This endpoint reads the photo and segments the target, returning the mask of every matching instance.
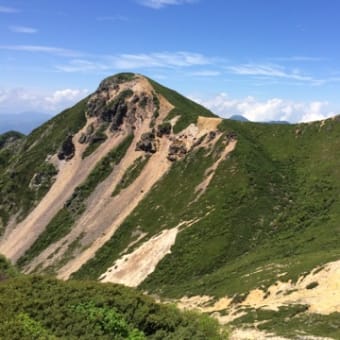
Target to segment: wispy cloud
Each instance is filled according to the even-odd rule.
[[[241,75],[258,76],[271,77],[291,79],[301,81],[312,81],[315,80],[311,77],[306,75],[302,75],[299,70],[294,70],[291,72],[286,71],[283,67],[277,65],[263,64],[240,64],[242,65],[231,66],[227,68],[230,71],[235,74]]]
[[[113,60],[116,67],[120,69],[127,69],[148,67],[185,67],[199,65],[206,65],[211,63],[210,59],[201,54],[197,53],[185,52],[177,52],[173,53],[167,52],[161,53],[139,54],[122,54],[116,57],[113,57]]]
[[[137,0],[138,3],[144,6],[154,9],[158,9],[171,5],[180,5],[193,3],[198,1],[196,0]]]
[[[298,69],[287,70],[287,68],[279,65],[267,64],[241,64],[227,67],[227,69],[234,74],[238,75],[247,76],[251,76],[264,79],[268,79],[272,80],[274,79],[278,80],[282,79],[295,81],[297,85],[298,84],[306,83],[312,86],[319,86],[324,85],[330,83],[340,82],[340,77],[335,77],[332,75],[325,75],[322,77],[316,77],[304,74]]]
[[[19,11],[18,9],[11,7],[4,6],[0,6],[0,13],[7,13],[9,14],[14,13],[18,13]]]
[[[163,52],[161,53],[139,54],[122,54],[114,55],[96,56],[90,59],[74,59],[65,65],[58,65],[56,69],[66,72],[81,72],[115,70],[127,70],[153,68],[171,68],[192,67],[212,64],[213,60],[199,53],[183,52]]]
[[[128,17],[119,15],[115,16],[100,16],[96,17],[96,20],[99,21],[109,21],[113,22],[120,21],[128,21]]]
[[[213,70],[199,70],[190,73],[191,76],[204,77],[215,77],[221,75],[222,73],[221,71]]]
[[[303,56],[289,56],[287,57],[275,57],[267,59],[270,60],[280,62],[316,62],[328,60],[328,58],[322,57]]]
[[[49,54],[68,57],[76,57],[81,55],[81,53],[70,49],[68,49],[57,47],[50,46],[34,45],[0,45],[0,50],[19,51],[23,52],[40,53]]]
[[[38,31],[38,30],[32,27],[23,26],[19,26],[13,25],[15,26],[8,26],[9,30],[15,33],[33,34],[37,33]]]

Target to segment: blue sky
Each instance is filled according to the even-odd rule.
[[[336,0],[217,0],[102,0],[92,1],[0,0],[0,113],[12,113],[24,111],[40,111],[54,114],[75,102],[96,88],[100,80],[109,75],[124,71],[131,71],[144,74],[202,103],[226,118],[232,114],[242,114],[253,120],[276,120],[307,121],[324,118],[340,112],[340,47],[338,40],[340,33],[340,2]]]

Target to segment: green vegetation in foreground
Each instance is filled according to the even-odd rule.
[[[47,179],[50,175],[50,171],[46,165],[46,159],[48,155],[52,155],[56,153],[68,135],[76,132],[84,126],[86,122],[85,114],[87,97],[73,107],[64,111],[35,130],[29,135],[23,139],[21,145],[12,156],[10,162],[6,163],[4,167],[0,167],[0,207],[0,224],[6,225],[8,221],[8,216],[13,215],[19,212],[19,220],[23,219],[29,212],[46,193],[53,181],[48,181],[49,184],[39,188],[30,188],[29,184],[35,174],[40,173],[38,174]],[[47,173],[42,170],[48,169]]]
[[[241,310],[247,313],[246,314],[232,322],[232,325],[238,328],[241,327],[252,327],[256,322],[260,331],[273,332],[280,336],[288,337],[289,339],[296,338],[297,335],[304,336],[326,337],[333,339],[340,339],[340,313],[334,313],[327,315],[325,315],[306,313],[308,306],[304,305],[292,305],[288,306],[280,307],[278,311],[258,309],[247,309]]]
[[[133,139],[133,135],[130,134],[115,148],[111,151],[102,159],[97,164],[83,184],[76,188],[70,199],[66,202],[65,207],[60,210],[54,217],[47,226],[45,230],[37,239],[33,244],[18,261],[18,265],[21,267],[28,263],[50,245],[64,237],[71,229],[76,219],[85,209],[85,201],[90,195],[99,183],[105,180],[110,174],[115,166],[122,160]]]
[[[196,123],[198,116],[216,117],[217,116],[204,107],[179,94],[177,92],[165,87],[154,81],[150,79],[148,79],[151,84],[156,92],[157,93],[165,97],[174,107],[166,118],[168,120],[169,120],[179,115],[180,118],[175,125],[173,129],[174,133],[178,133],[187,127],[190,123]]]
[[[53,279],[36,276],[23,277],[7,280],[0,283],[0,339],[7,339],[110,339],[122,340],[165,339],[209,339],[227,339],[227,333],[221,334],[219,325],[216,321],[206,316],[191,312],[181,312],[173,306],[156,304],[154,300],[132,289],[117,285],[88,282],[78,282],[72,281],[64,282]]]
[[[145,155],[147,156],[142,156],[136,159],[132,165],[127,169],[123,176],[121,181],[120,182],[116,187],[112,195],[113,196],[114,196],[118,195],[121,191],[122,190],[126,188],[133,183],[136,178],[138,178],[138,177],[144,168],[150,157],[151,156]]]

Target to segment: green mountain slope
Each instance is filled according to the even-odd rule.
[[[110,281],[136,287],[161,298],[182,301],[184,297],[197,299],[204,296],[209,300],[186,305],[217,315],[223,323],[233,322],[236,327],[258,321],[268,321],[263,329],[291,337],[300,332],[317,335],[338,336],[331,326],[340,311],[336,302],[340,295],[331,284],[339,281],[340,239],[340,125],[338,117],[321,122],[294,125],[253,123],[219,119],[207,109],[147,78],[133,74],[120,74],[104,80],[95,93],[22,139],[0,170],[0,210],[4,235],[0,242],[0,249],[27,273],[48,273],[65,279]],[[295,318],[286,331],[279,325],[288,317]],[[266,303],[277,312],[264,313],[262,308]],[[310,327],[309,322],[314,317],[320,327]]]
[[[2,208],[0,211],[0,233],[9,221],[9,216],[18,214],[18,220],[23,219],[28,213],[32,209],[48,190],[53,181],[53,177],[56,173],[55,169],[51,164],[46,161],[47,157],[57,152],[68,135],[77,132],[85,123],[85,99],[72,108],[68,109],[33,131],[32,133],[22,140],[22,144],[18,148],[8,164],[0,168],[0,205]],[[29,185],[32,179],[35,174],[39,174],[41,181],[37,186],[33,188]]]

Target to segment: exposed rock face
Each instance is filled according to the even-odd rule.
[[[162,137],[164,135],[170,136],[172,130],[172,126],[170,122],[165,122],[159,125],[158,124],[157,131],[157,135],[158,137]]]
[[[217,133],[216,131],[210,131],[208,134],[207,139],[208,137],[208,142],[212,141],[216,137]]]
[[[124,99],[121,99],[115,106],[113,109],[111,119],[112,123],[111,128],[112,131],[114,131],[118,130],[120,126],[123,122],[123,120],[126,115],[128,111],[128,107],[126,103],[125,104]]]
[[[85,134],[82,133],[80,137],[79,138],[79,143],[82,144],[87,143],[89,138],[88,138],[89,136]]]
[[[65,141],[63,143],[61,149],[58,153],[58,158],[61,160],[67,160],[65,161],[72,159],[75,153],[75,147],[72,140],[73,136],[71,135],[69,135]]]
[[[227,139],[230,140],[236,140],[237,138],[237,134],[234,132],[229,132],[227,135]]]
[[[167,158],[171,161],[175,161],[183,157],[187,154],[188,151],[186,147],[184,142],[180,140],[176,139],[176,141],[175,139],[171,145],[170,145]]]
[[[141,137],[141,140],[137,143],[136,147],[136,151],[142,151],[151,153],[155,153],[157,150],[157,145],[154,132],[146,132],[148,133],[144,133]]]

